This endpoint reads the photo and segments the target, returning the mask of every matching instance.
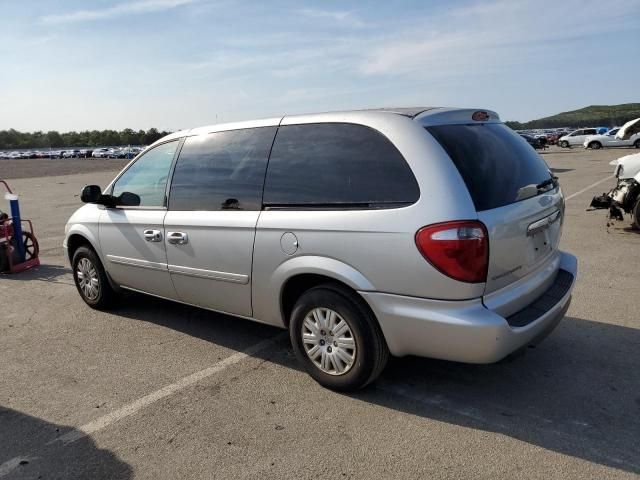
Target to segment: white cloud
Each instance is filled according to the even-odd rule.
[[[340,11],[306,8],[308,9],[303,9],[297,10],[297,13],[302,16],[314,19],[328,19],[344,26],[354,28],[360,28],[366,26],[365,22],[359,19],[350,11]]]
[[[361,72],[367,75],[426,73],[431,75],[446,74],[472,70],[479,65],[487,68],[502,67],[524,62],[530,63],[532,54],[538,52],[542,46],[555,44],[557,48],[565,43],[600,34],[637,28],[637,15],[634,5],[622,0],[612,0],[604,9],[599,3],[580,0],[567,0],[561,3],[547,1],[533,2],[518,2],[510,0],[495,0],[491,2],[482,2],[418,19],[418,25],[407,29],[400,36],[388,35],[381,41],[372,41],[370,50],[363,52],[363,58],[359,65]]]
[[[193,3],[196,0],[141,0],[127,3],[120,3],[108,8],[91,10],[81,10],[65,13],[48,15],[41,17],[42,23],[49,24],[54,24],[71,23],[106,19],[110,19],[121,16],[140,14],[162,11]]]

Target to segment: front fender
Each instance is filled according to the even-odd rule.
[[[79,224],[72,224],[69,228],[63,242],[63,246],[65,250],[68,250],[68,242],[70,238],[74,235],[78,235],[82,237],[89,242],[98,255],[100,259],[104,265],[104,260],[101,253],[99,246],[99,242],[96,234],[90,228],[85,225]]]
[[[65,237],[63,243],[64,250],[68,252],[68,247],[69,239],[74,235],[79,235],[89,242],[98,255],[103,264],[105,264],[104,259],[101,252],[98,231],[99,231],[99,220],[102,212],[97,205],[91,204],[87,204],[77,210],[69,219],[65,228]]]

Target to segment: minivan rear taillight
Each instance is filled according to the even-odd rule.
[[[452,221],[426,226],[422,228],[416,233],[415,240],[418,249],[428,262],[441,272],[450,277],[464,282],[477,283],[486,282],[488,265],[489,251],[488,235],[485,225],[478,221]]]

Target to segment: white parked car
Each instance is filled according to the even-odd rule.
[[[95,158],[104,158],[108,157],[109,153],[109,149],[107,148],[98,148],[100,149],[95,149],[92,153],[92,157]]]
[[[603,147],[631,147],[640,148],[640,133],[633,135],[627,139],[623,140],[616,137],[616,135],[620,129],[620,127],[616,127],[605,134],[600,135],[588,136],[584,141],[583,146],[586,148],[595,149],[599,149]]]
[[[563,148],[567,148],[573,146],[582,145],[585,139],[589,136],[597,135],[597,128],[583,128],[574,131],[567,135],[561,137],[558,141],[558,145]]]

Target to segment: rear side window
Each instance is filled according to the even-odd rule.
[[[169,206],[170,210],[195,211],[238,210],[260,210],[263,185],[268,156],[277,127],[263,127],[259,128],[211,133],[187,138],[178,158],[171,184]]]
[[[477,124],[473,125],[447,125],[426,127],[427,129],[444,148],[459,171],[468,189],[477,211],[493,209],[531,197],[531,191],[536,192],[536,186],[551,179],[549,168],[537,153],[511,129],[503,124]]]
[[[279,128],[270,157],[265,186],[264,201],[265,206],[277,207],[344,208],[390,208],[415,203],[419,197],[419,188],[413,173],[400,153],[390,141],[380,133],[363,125],[332,123],[283,126]]]

